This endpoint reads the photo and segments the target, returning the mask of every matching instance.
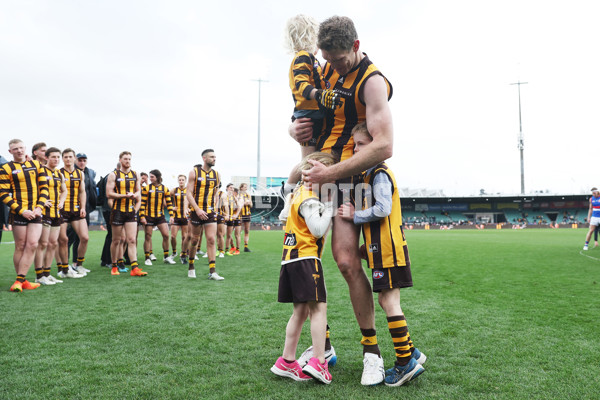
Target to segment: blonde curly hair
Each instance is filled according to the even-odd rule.
[[[284,41],[285,47],[292,53],[296,53],[303,50],[313,54],[317,49],[317,40],[319,29],[319,23],[312,17],[300,14],[289,19],[286,23]]]

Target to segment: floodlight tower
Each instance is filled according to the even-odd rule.
[[[258,188],[261,173],[260,172],[260,131],[261,103],[261,84],[264,82],[269,82],[260,78],[256,80],[252,80],[258,82],[258,128],[257,151],[257,186]]]
[[[518,81],[517,83],[513,83],[509,85],[518,85],[518,93],[519,115],[519,131],[518,144],[518,148],[520,152],[520,162],[521,184],[521,194],[523,195],[525,194],[524,173],[524,141],[522,128],[521,109],[520,86],[529,83],[527,82],[522,82]]]

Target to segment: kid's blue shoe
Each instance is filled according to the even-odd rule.
[[[390,369],[385,372],[386,376],[384,380],[386,386],[400,386],[407,382],[417,378],[420,374],[424,372],[424,368],[412,357],[409,362],[406,366],[400,366],[396,365]]]
[[[412,358],[415,359],[420,365],[424,365],[427,359],[426,355],[421,352],[416,348],[414,348],[411,359]]]

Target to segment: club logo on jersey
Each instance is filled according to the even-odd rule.
[[[369,252],[371,253],[375,253],[379,251],[378,249],[378,245],[377,243],[373,243],[369,245]]]
[[[121,182],[125,180],[123,178],[119,178],[115,180],[118,182]]]
[[[203,177],[200,177],[199,176],[198,181],[202,182],[200,181],[203,181]]]
[[[296,237],[294,233],[286,233],[284,237],[284,246],[295,246],[297,243]]]
[[[380,279],[384,277],[384,273],[381,271],[374,271],[372,275],[373,277],[373,279]]]
[[[16,175],[22,172],[21,170],[13,170],[12,174],[15,175]]]

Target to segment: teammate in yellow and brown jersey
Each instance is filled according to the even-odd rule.
[[[251,218],[251,209],[253,205],[251,197],[249,193],[247,192],[248,188],[248,184],[243,182],[240,186],[240,191],[239,196],[242,203],[241,217],[242,221],[242,226],[244,230],[244,252],[251,252],[248,246]]]
[[[174,259],[177,254],[177,235],[180,229],[182,233],[182,251],[186,250],[183,247],[188,231],[188,223],[187,219],[189,207],[186,196],[186,176],[182,174],[178,176],[178,186],[171,191],[173,217],[170,222],[171,228],[171,241],[172,251],[171,258]],[[181,252],[183,256],[187,256],[187,251],[185,255]]]
[[[173,208],[170,191],[162,182],[162,175],[160,171],[155,169],[149,172],[149,177],[150,183],[142,189],[141,196],[140,221],[144,226],[145,236],[144,244],[145,260],[145,265],[152,265],[150,258],[150,252],[152,248],[152,235],[154,227],[157,227],[162,236],[163,258],[165,264],[176,264],[169,255],[169,229],[164,214],[165,207],[173,219]]]
[[[362,227],[365,244],[361,251],[372,271],[373,291],[379,293],[379,302],[386,315],[396,354],[396,363],[387,372],[385,383],[390,386],[398,386],[420,375],[424,370],[421,365],[427,358],[415,348],[410,338],[405,317],[400,306],[400,289],[413,286],[407,245],[402,226],[401,204],[397,184],[391,171],[384,162],[379,164],[361,173],[356,190],[356,210],[351,203],[342,205],[339,210],[341,217]],[[355,152],[359,153],[373,141],[365,123],[361,123],[353,129]]]
[[[0,200],[9,207],[15,245],[15,250],[13,256],[13,262],[17,277],[10,290],[18,293],[24,289],[35,289],[41,285],[27,281],[26,275],[33,261],[42,231],[42,210],[48,198],[48,189],[46,175],[39,162],[26,160],[26,146],[20,139],[9,140],[9,152],[14,160],[0,166]]]
[[[339,152],[340,162],[331,166],[324,166],[317,163],[309,170],[303,172],[301,180],[308,184],[323,184],[327,182],[346,180],[338,183],[349,183],[350,178],[390,158],[393,152],[393,129],[391,113],[388,100],[392,94],[391,85],[360,48],[360,43],[353,21],[346,17],[334,16],[322,22],[319,27],[318,46],[326,63],[323,69],[324,78],[330,89],[337,90],[342,97],[342,106],[336,109],[333,116],[327,117],[323,133],[317,142],[317,149],[327,152]],[[353,308],[363,337],[364,367],[361,383],[365,385],[374,385],[382,382],[385,377],[381,372],[383,365],[376,339],[373,297],[368,279],[361,265],[358,249],[360,230],[350,221],[345,221],[338,214],[334,218],[332,251],[337,264],[348,285]],[[352,142],[349,135],[354,125],[366,120],[373,139],[361,152],[352,156]],[[312,123],[307,119],[300,118],[293,122],[289,130],[290,135],[301,144],[312,136]],[[338,194],[338,206],[349,199],[342,196],[341,190]]]
[[[142,271],[137,262],[137,245],[136,241],[137,225],[137,213],[141,205],[141,188],[138,176],[131,168],[131,153],[127,151],[122,151],[119,156],[120,168],[113,171],[107,178],[106,193],[107,197],[113,201],[111,216],[112,241],[111,246],[111,252],[112,264],[111,275],[118,275],[122,272],[127,272],[123,258],[123,242],[127,241],[127,249],[131,265],[130,276],[146,276],[148,272]]]
[[[196,165],[189,173],[187,186],[186,197],[192,210],[190,213],[190,231],[184,247],[188,252],[189,256],[188,265],[188,277],[192,278],[196,278],[194,263],[194,256],[196,252],[200,236],[201,228],[206,236],[209,271],[208,279],[213,280],[224,280],[216,271],[215,266],[216,252],[215,243],[217,228],[217,209],[216,211],[218,190],[221,185],[221,181],[218,172],[213,169],[216,162],[216,156],[213,149],[207,149],[202,152],[203,164]]]
[[[67,193],[65,202],[61,214],[62,220],[58,242],[59,243],[57,261],[59,264],[59,277],[69,277],[69,272],[68,259],[69,253],[67,229],[69,223],[79,238],[80,242],[77,251],[77,262],[74,268],[81,275],[85,275],[89,270],[83,268],[83,263],[87,250],[89,239],[88,225],[85,219],[86,215],[86,204],[87,198],[85,188],[84,176],[81,170],[75,167],[76,154],[73,149],[68,148],[62,151],[63,168],[60,171],[63,176]]]
[[[325,202],[321,201],[319,192],[300,185],[287,199],[286,207],[280,216],[286,220],[278,293],[278,301],[284,303],[294,303],[293,312],[286,329],[286,338],[283,353],[271,369],[276,375],[287,376],[285,371],[302,369],[302,376],[308,374],[328,384],[331,380],[325,355],[327,317],[326,292],[321,259],[326,233],[330,225],[333,212],[333,202],[329,200]],[[300,366],[297,361],[291,362],[287,360],[296,360],[296,349],[302,326],[310,314],[312,343],[312,356],[306,366]],[[309,168],[313,166],[307,161],[318,159],[330,165],[335,162],[331,155],[322,153],[312,153],[301,162],[301,168]]]
[[[42,217],[43,223],[43,227],[38,249],[36,253],[35,263],[36,273],[36,282],[46,285],[50,285],[63,282],[55,278],[50,273],[52,264],[55,257],[62,220],[60,213],[64,206],[67,194],[67,191],[63,176],[58,167],[61,157],[61,153],[59,149],[55,147],[51,147],[46,149],[44,157],[47,161],[47,165],[44,168],[47,178],[49,193],[48,199],[45,204]],[[63,270],[59,267],[59,273]],[[38,154],[38,159],[42,158]]]

